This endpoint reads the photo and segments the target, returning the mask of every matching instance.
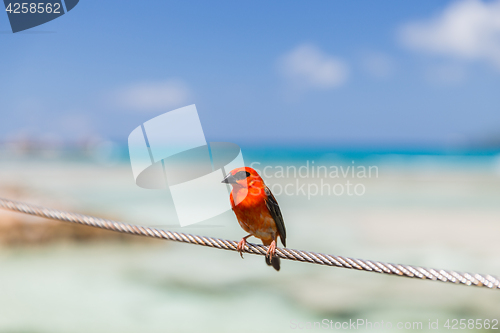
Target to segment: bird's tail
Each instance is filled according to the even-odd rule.
[[[267,256],[265,257],[266,263],[267,265],[271,266],[277,271],[281,270],[280,269],[280,258],[276,256],[275,256],[271,258]]]

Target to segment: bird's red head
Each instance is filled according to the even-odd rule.
[[[257,172],[253,168],[246,167],[237,168],[232,170],[221,183],[226,183],[230,184],[235,188],[247,188],[251,187],[255,185],[263,185],[263,181]]]

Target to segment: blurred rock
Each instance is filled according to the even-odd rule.
[[[6,214],[2,211],[0,214],[0,245],[8,246],[25,245],[37,245],[58,242],[82,242],[105,241],[138,242],[147,242],[152,240],[144,237],[134,236],[87,226],[65,222],[51,221],[41,221],[41,218],[33,217],[26,218],[10,216],[10,214]]]
[[[151,238],[136,236],[68,222],[57,221],[10,211],[4,209],[0,209],[0,245],[7,246],[30,245],[36,245],[53,243],[58,242],[93,242],[97,241],[104,242],[114,241],[123,242],[154,242],[155,240]],[[71,207],[61,207],[61,205],[44,199],[39,197],[35,199],[30,193],[30,191],[17,186],[3,186],[0,189],[0,196],[19,201],[23,201],[33,203],[38,205],[52,207],[63,210],[72,211]],[[106,219],[117,220],[107,215]],[[97,215],[93,214],[84,212],[84,214],[91,215]]]

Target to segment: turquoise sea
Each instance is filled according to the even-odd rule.
[[[444,326],[447,319],[500,319],[500,295],[498,291],[285,261],[279,274],[266,266],[263,258],[249,255],[243,261],[237,253],[161,241],[149,243],[123,243],[110,241],[80,243],[60,242],[36,246],[0,247],[0,332],[278,332],[327,330],[306,326],[325,320],[334,324],[357,321],[392,324],[392,330],[360,326],[357,331],[399,331],[397,323],[422,323],[422,327],[411,330],[430,331],[429,322],[438,322],[440,331],[448,331]],[[374,150],[243,147],[244,162],[259,169],[280,203],[287,229],[287,245],[292,248],[365,259],[495,275],[500,275],[500,151],[469,152]],[[179,227],[168,190],[147,190],[135,186],[126,150],[115,145],[89,153],[50,151],[35,154],[4,151],[0,154],[0,196],[134,223],[190,233],[239,240],[244,234],[231,211],[202,223],[183,228]],[[13,214],[0,211],[0,222]],[[364,168],[373,170],[371,175],[357,173]],[[33,223],[42,223],[43,219],[33,218]],[[349,196],[346,183],[353,185]]]

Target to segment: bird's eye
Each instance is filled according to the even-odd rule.
[[[241,172],[237,172],[234,176],[235,179],[238,180],[242,180],[250,176],[250,173],[246,171],[239,171]]]

